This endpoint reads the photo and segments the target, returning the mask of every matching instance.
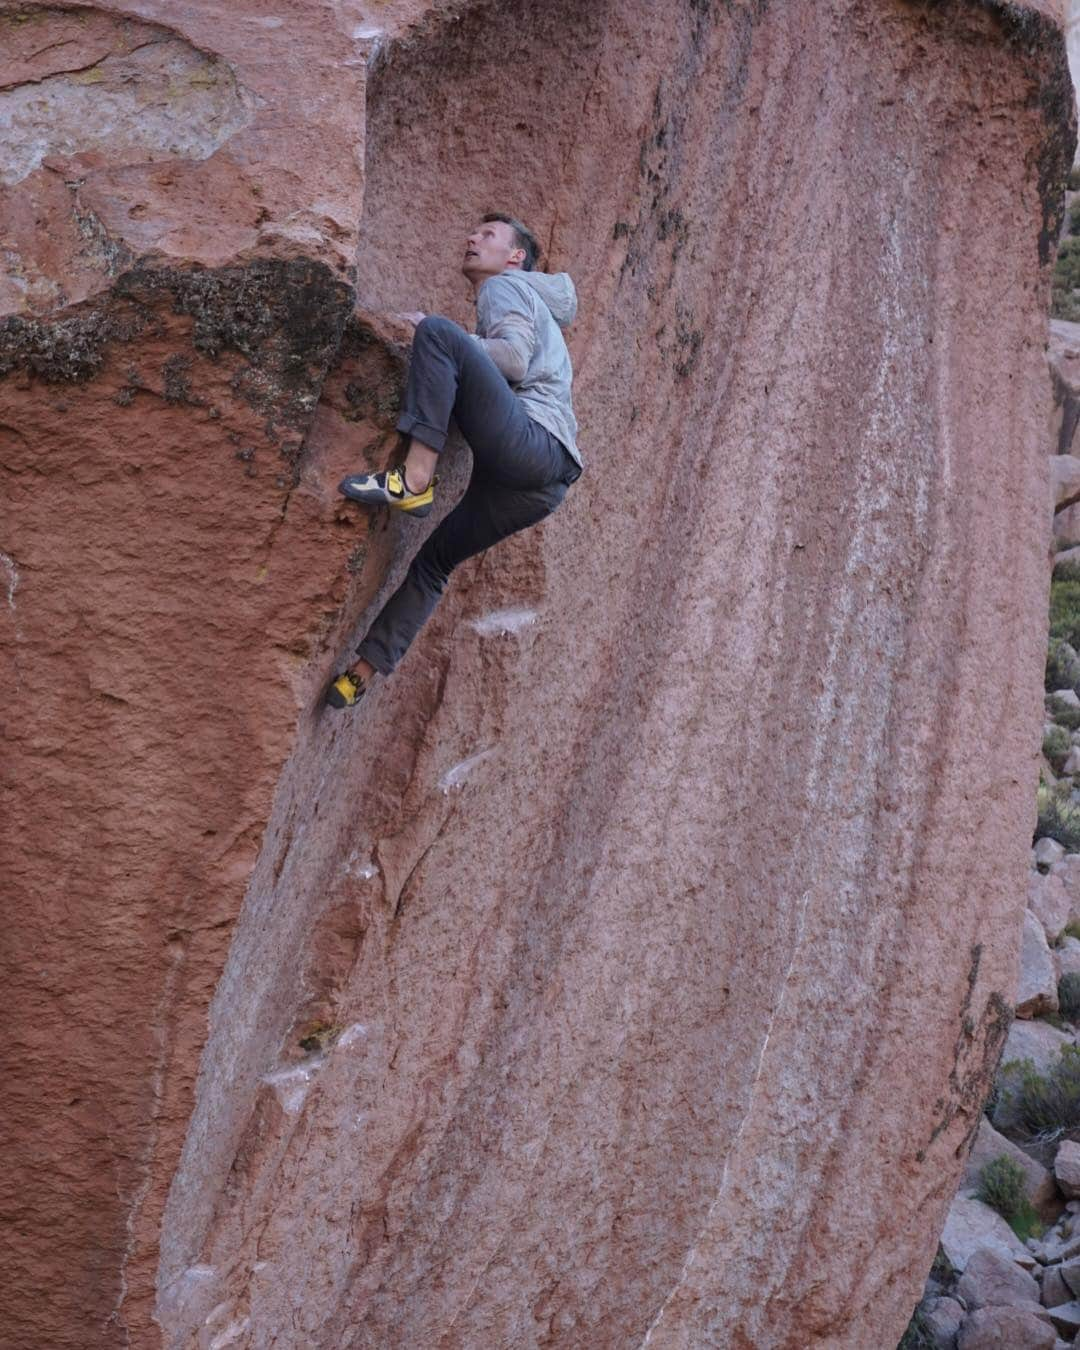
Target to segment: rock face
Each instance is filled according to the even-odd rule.
[[[0,1322],[16,1345],[184,1345],[793,1347],[895,1345],[917,1298],[1008,1023],[1032,824],[1044,638],[1029,622],[1045,592],[1050,394],[1043,362],[1046,273],[1074,131],[1061,39],[1046,5],[829,3],[453,5],[288,2],[274,8],[145,2],[2,13],[5,211],[0,376],[4,703],[7,1075],[2,1207],[20,1236],[0,1297]],[[332,491],[344,468],[387,463],[404,353],[387,311],[419,308],[470,321],[457,266],[461,232],[495,204],[526,217],[582,292],[572,345],[587,473],[552,520],[466,566],[400,672],[348,719],[319,713],[320,689],[431,525],[361,515]],[[462,452],[448,457],[443,502],[466,472]]]
[[[1022,1307],[1039,1302],[1039,1287],[1034,1277],[1014,1263],[1010,1258],[993,1249],[983,1248],[972,1255],[957,1285],[957,1292],[969,1309],[991,1306],[1015,1306]]]

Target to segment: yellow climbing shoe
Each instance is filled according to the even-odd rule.
[[[435,479],[421,492],[416,493],[410,492],[407,486],[403,466],[377,473],[346,476],[339,485],[339,492],[351,500],[370,505],[387,505],[417,517],[423,517],[430,513],[433,506]]]
[[[340,709],[354,706],[364,694],[366,686],[362,680],[350,672],[346,671],[337,676],[332,683],[326,693],[326,703],[331,707]]]

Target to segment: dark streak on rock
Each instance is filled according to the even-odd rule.
[[[982,944],[973,944],[971,951],[966,990],[959,1014],[959,1027],[954,1045],[954,1060],[949,1076],[950,1096],[934,1106],[941,1116],[931,1133],[927,1148],[961,1115],[968,1118],[969,1126],[957,1147],[956,1156],[965,1155],[978,1128],[982,1107],[991,1084],[1012,1018],[1012,1010],[1001,994],[994,992],[989,995],[981,1019],[976,1019],[971,1012],[983,951]],[[981,1051],[975,1062],[965,1069],[961,1064],[973,1052],[980,1025],[983,1031]],[[926,1150],[920,1150],[918,1160],[924,1159]]]
[[[1002,0],[958,0],[950,7],[937,0],[907,0],[911,4],[932,12],[955,11],[959,5],[987,12],[998,23],[1007,47],[1026,59],[1026,73],[1031,81],[1032,99],[1040,109],[1046,128],[1038,159],[1038,188],[1042,210],[1042,223],[1038,238],[1039,261],[1044,267],[1053,263],[1064,210],[1064,188],[1073,160],[1077,138],[1076,109],[1062,28],[1052,19],[1026,4]]]
[[[236,394],[266,417],[268,436],[278,440],[277,427],[304,432],[315,408],[327,368],[339,352],[354,294],[324,263],[301,260],[257,260],[244,265],[217,269],[156,267],[142,262],[118,276],[110,293],[55,318],[33,319],[12,316],[0,321],[0,379],[21,370],[50,383],[88,381],[99,373],[108,350],[118,343],[130,343],[153,326],[155,310],[164,299],[175,313],[192,318],[192,346],[198,354],[215,361],[226,351],[237,351],[247,360],[232,377]],[[173,401],[193,401],[186,374],[188,358],[179,353],[167,363],[165,396]],[[283,451],[291,461],[297,455],[295,434]]]

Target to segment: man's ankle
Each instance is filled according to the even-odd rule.
[[[421,485],[417,486],[415,479],[418,477],[424,478],[424,474],[419,474],[415,469],[411,473],[406,465],[402,467],[402,475],[406,491],[410,495],[418,495],[425,492],[431,481],[430,477],[426,477]]]
[[[363,685],[367,685],[373,677],[375,670],[362,656],[349,667],[349,674]]]

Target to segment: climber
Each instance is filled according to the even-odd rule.
[[[435,471],[452,415],[473,453],[473,472],[464,496],[433,532],[414,559],[401,586],[385,605],[357,649],[358,659],[332,681],[325,699],[332,708],[351,707],[362,697],[375,673],[391,673],[438,602],[455,565],[515,532],[539,522],[554,511],[582,470],[571,400],[572,367],[562,333],[576,315],[576,293],[569,275],[535,272],[539,249],[536,238],[518,219],[492,212],[467,236],[461,271],[473,286],[477,318],[475,335],[441,316],[404,315],[415,328],[403,409],[396,428],[407,442],[403,462],[379,473],[349,475],[338,487],[343,496],[366,505],[384,505],[420,518],[432,511],[437,481]]]

